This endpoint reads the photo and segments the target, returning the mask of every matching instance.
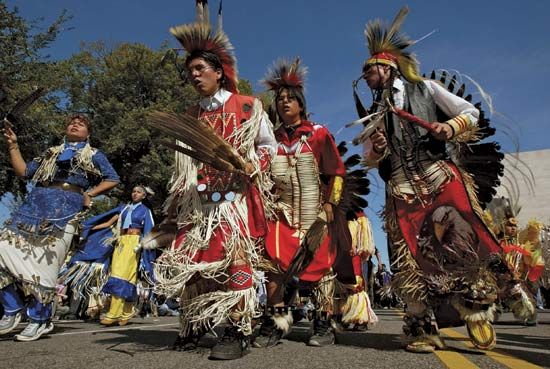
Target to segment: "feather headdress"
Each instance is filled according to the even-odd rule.
[[[302,66],[300,58],[298,57],[291,62],[286,59],[280,59],[274,63],[263,80],[261,81],[269,90],[276,91],[282,88],[290,88],[304,90],[305,77],[307,73],[307,67]]]
[[[416,42],[410,38],[399,30],[408,12],[408,7],[403,7],[390,25],[379,19],[369,22],[366,27],[365,34],[369,50],[371,57],[364,63],[364,70],[368,65],[379,64],[389,65],[399,70],[402,76],[411,83],[419,83],[422,79],[418,70],[418,61],[412,53],[405,51],[407,47],[412,45]]]
[[[192,24],[188,24],[172,27],[170,31],[176,38],[189,55],[199,52],[208,52],[213,54],[218,58],[223,69],[224,77],[224,88],[233,93],[238,93],[238,74],[234,52],[234,48],[225,32],[219,26],[215,33],[212,29],[208,20],[208,10],[206,1],[197,1],[197,22]]]
[[[305,79],[307,72],[307,67],[301,65],[301,61],[299,56],[292,61],[285,59],[278,59],[269,70],[265,77],[261,82],[275,95],[270,110],[276,113],[276,98],[282,89],[286,89],[299,100],[303,109],[302,114],[303,119],[307,117],[306,104],[304,89]]]

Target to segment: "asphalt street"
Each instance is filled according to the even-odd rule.
[[[495,325],[498,341],[496,349],[490,352],[479,351],[471,347],[464,328],[443,329],[448,349],[432,354],[412,354],[402,350],[399,337],[401,330],[401,312],[394,310],[376,310],[381,322],[367,332],[344,332],[337,335],[338,344],[324,348],[308,347],[305,343],[308,337],[308,324],[303,322],[280,344],[270,349],[253,349],[250,354],[237,361],[212,361],[208,359],[208,349],[203,349],[198,352],[177,352],[169,349],[177,334],[178,318],[134,318],[129,326],[105,328],[96,323],[77,321],[57,321],[54,333],[34,342],[14,342],[11,335],[0,337],[0,368],[88,368],[148,368],[278,368],[298,369],[303,368],[508,368],[520,368],[524,369],[550,367],[550,310],[539,312],[539,324],[533,327],[526,327],[516,322],[509,313],[503,315]],[[23,323],[17,330],[24,328]]]

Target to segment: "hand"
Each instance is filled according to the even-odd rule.
[[[3,130],[3,133],[6,138],[9,147],[17,144],[17,137],[11,127],[5,126]]]
[[[355,277],[355,284],[353,287],[353,288],[355,292],[362,292],[365,285],[362,277],[357,275]]]
[[[90,208],[92,204],[92,198],[88,192],[84,192],[83,195],[83,207],[86,208]]]
[[[449,124],[445,123],[434,122],[432,124],[434,128],[435,129],[431,131],[432,136],[438,140],[443,141],[445,141],[451,139],[453,135],[453,130],[451,126]]]
[[[254,166],[251,162],[247,162],[245,165],[245,173],[250,176],[251,175],[255,172],[255,170]]]
[[[372,142],[374,152],[379,155],[383,153],[385,150],[387,146],[387,141],[384,130],[381,128],[377,128],[375,132],[370,136],[371,144]]]
[[[323,210],[324,210],[326,215],[327,223],[332,223],[334,220],[333,205],[330,203],[327,203],[323,204]]]

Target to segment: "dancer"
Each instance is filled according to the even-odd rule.
[[[283,60],[276,64],[263,82],[273,94],[273,104],[270,108],[272,120],[280,124],[275,133],[278,145],[277,153],[273,160],[271,169],[275,184],[274,188],[276,213],[274,219],[269,222],[269,231],[266,240],[266,252],[274,267],[267,274],[267,308],[262,320],[260,334],[255,340],[254,345],[258,347],[273,347],[289,329],[292,323],[290,308],[284,300],[285,281],[283,275],[292,268],[293,261],[305,242],[305,235],[313,225],[331,224],[334,220],[334,208],[341,199],[345,169],[333,139],[327,128],[308,120],[304,88],[304,80],[306,69],[300,65],[300,59],[291,62]],[[317,249],[310,255],[302,270],[294,276],[303,281],[316,284],[330,271],[336,255],[336,249],[325,228],[316,228],[320,241]],[[314,346],[323,346],[335,343],[330,321],[332,310],[332,295],[321,297],[321,290],[317,289],[316,307],[317,311],[314,320],[314,333],[307,344]]]
[[[491,323],[498,290],[494,263],[499,263],[501,251],[498,243],[481,219],[481,205],[489,201],[502,173],[502,155],[498,151],[498,145],[492,143],[472,145],[462,150],[447,150],[461,148],[464,143],[489,136],[486,129],[489,120],[480,120],[480,113],[474,105],[452,93],[440,83],[419,76],[417,59],[406,50],[413,43],[399,29],[409,9],[404,7],[390,26],[378,20],[368,24],[365,32],[371,56],[364,63],[362,76],[373,91],[373,105],[368,113],[357,103],[358,110],[367,126],[355,142],[365,142],[365,160],[372,167],[377,167],[380,175],[386,183],[385,229],[388,234],[394,276],[392,283],[407,306],[404,330],[408,337],[407,350],[415,352],[428,352],[444,347],[437,326],[459,325],[466,322],[470,338],[478,348],[491,349],[496,343],[495,333]],[[476,164],[469,166],[467,161],[479,155]],[[470,167],[479,171],[472,177]],[[456,94],[463,95],[463,86]],[[448,89],[453,90],[454,79]]]
[[[76,229],[77,222],[83,217],[83,210],[89,207],[93,198],[108,191],[117,185],[119,178],[103,153],[91,147],[88,140],[92,125],[86,116],[78,114],[68,117],[64,142],[47,150],[42,156],[26,164],[19,150],[16,133],[7,125],[4,129],[4,135],[7,140],[11,163],[17,175],[31,180],[35,185],[21,206],[10,215],[0,236],[0,301],[5,311],[0,324],[0,334],[5,334],[15,329],[25,312],[29,319],[27,327],[14,338],[20,341],[31,341],[39,339],[42,335],[51,332],[53,325],[50,321],[52,313],[52,305],[56,292],[56,283],[60,268],[64,261]],[[22,294],[30,296],[30,301],[27,306],[23,303]]]
[[[111,299],[109,309],[100,323],[107,326],[115,324],[123,326],[135,315],[134,302],[137,296],[136,284],[138,280],[138,271],[142,271],[144,277],[154,284],[153,262],[156,257],[156,250],[140,250],[139,244],[143,237],[147,235],[153,228],[154,222],[151,210],[143,203],[147,196],[153,194],[149,188],[139,184],[133,188],[131,196],[131,203],[119,206],[116,210],[116,214],[104,223],[96,225],[93,229],[97,230],[110,227],[117,222],[115,232],[116,243],[113,253],[108,280],[102,289],[102,293],[111,295]]]
[[[201,97],[199,104],[191,107],[184,116],[159,113],[151,118],[155,124],[187,145],[173,148],[191,155],[203,163],[179,152],[176,157],[177,172],[166,205],[168,222],[176,219],[179,230],[170,250],[166,250],[157,262],[155,271],[158,281],[156,289],[159,294],[180,297],[181,310],[179,335],[175,345],[179,349],[193,349],[203,335],[221,323],[228,323],[223,334],[211,351],[210,358],[227,360],[240,358],[248,353],[253,318],[258,315],[254,273],[259,267],[261,241],[266,233],[264,209],[271,183],[266,172],[275,149],[272,127],[258,99],[238,94],[236,62],[230,42],[222,30],[213,31],[205,18],[205,5],[198,1],[200,22],[176,27],[170,30],[188,53],[185,62],[189,80]]]

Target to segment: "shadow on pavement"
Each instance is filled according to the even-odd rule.
[[[504,345],[511,345],[519,347],[536,349],[543,350],[548,350],[548,346],[550,343],[549,337],[529,335],[515,334],[497,332],[497,342]]]
[[[401,350],[401,344],[399,335],[386,333],[375,333],[371,331],[360,332],[346,331],[336,333],[336,344],[341,345],[377,349],[375,350],[392,351]],[[287,340],[307,343],[312,332],[306,327],[294,327],[290,334],[285,337]]]
[[[337,343],[340,345],[352,346],[366,348],[370,348],[385,351],[402,351],[400,336],[397,334],[381,333],[368,332],[345,332],[336,334]]]
[[[504,353],[524,360],[531,363],[544,367],[550,367],[550,355],[546,353],[536,352],[528,350],[517,350],[510,348],[502,348],[495,351]],[[546,339],[546,344],[548,344],[548,339]]]
[[[91,334],[93,335],[100,336],[106,333],[111,334],[115,334],[118,336],[101,339],[100,337],[94,342],[101,345],[110,346],[105,349],[124,353],[133,356],[135,353],[147,351],[148,352],[170,350],[176,338],[177,331],[155,330],[150,329],[144,330],[137,328],[135,329],[126,329],[128,330],[97,332]]]

